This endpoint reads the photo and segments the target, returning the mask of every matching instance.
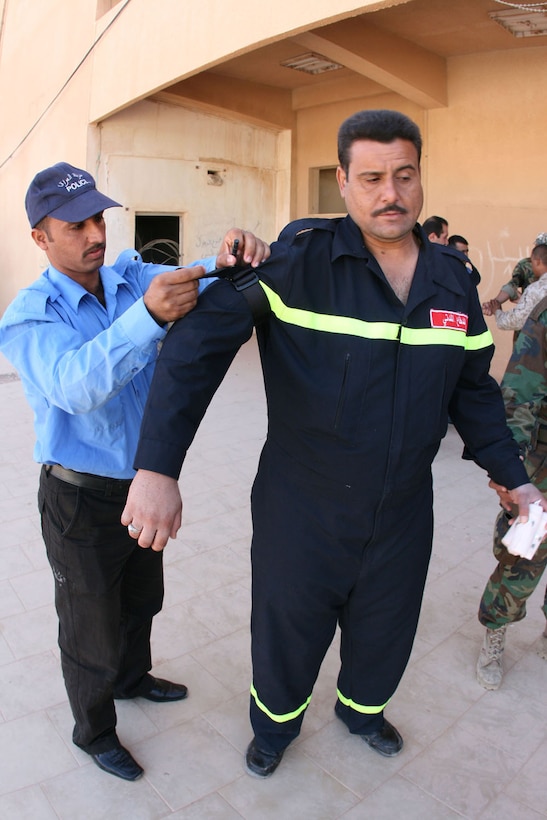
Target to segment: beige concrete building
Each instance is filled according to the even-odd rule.
[[[271,241],[288,219],[315,214],[337,214],[344,208],[333,183],[337,128],[343,118],[361,108],[394,108],[408,114],[420,124],[425,142],[423,165],[425,200],[423,218],[435,213],[447,218],[451,232],[465,235],[470,243],[470,256],[482,274],[481,298],[494,296],[520,258],[528,254],[536,233],[547,230],[545,140],[547,129],[547,8],[492,0],[316,0],[312,3],[281,0],[272,5],[249,0],[70,0],[0,0],[0,231],[3,246],[0,309],[43,269],[45,259],[29,239],[23,200],[30,179],[40,169],[61,159],[90,169],[103,191],[125,205],[108,213],[109,261],[123,248],[165,237],[179,244],[181,261],[215,251],[226,228],[239,223]],[[493,374],[500,376],[510,350],[511,334],[497,331],[491,319],[498,347]]]

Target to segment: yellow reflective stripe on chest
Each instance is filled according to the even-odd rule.
[[[480,350],[493,344],[492,336],[489,330],[477,336],[466,336],[465,332],[448,328],[426,328],[414,329],[403,327],[399,323],[383,322],[370,322],[349,317],[317,313],[287,306],[274,291],[261,281],[260,285],[264,289],[272,311],[280,321],[311,330],[340,334],[351,335],[373,340],[399,341],[403,344],[411,346],[441,345],[462,347],[468,350]]]
[[[426,328],[414,329],[402,327],[400,341],[404,344],[416,346],[434,345],[459,346],[472,351],[479,350],[488,347],[493,344],[493,339],[490,331],[488,330],[476,336],[468,336],[462,331],[446,328]]]

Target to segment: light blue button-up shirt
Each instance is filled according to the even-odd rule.
[[[37,281],[19,293],[6,310],[0,324],[0,349],[18,371],[27,398],[33,410],[36,439],[34,458],[38,463],[59,464],[69,469],[116,478],[133,478],[134,472],[132,465],[145,403],[159,346],[167,331],[159,326],[149,313],[142,298],[154,275],[173,268],[144,263],[135,250],[122,252],[112,267],[102,267],[100,271],[106,306],[72,279],[49,266]],[[203,264],[209,272],[215,269],[215,256],[192,263]],[[199,282],[200,292],[212,281],[206,279]]]

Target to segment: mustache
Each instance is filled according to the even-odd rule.
[[[407,209],[403,208],[403,207],[396,204],[391,204],[393,205],[388,205],[381,209],[374,211],[371,216],[375,217],[387,213],[397,212],[402,214],[406,214],[408,213]]]
[[[106,245],[104,244],[106,243],[98,243],[89,248],[84,252],[84,256],[94,252],[98,250],[105,250]]]

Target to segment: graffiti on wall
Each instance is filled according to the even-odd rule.
[[[494,289],[499,290],[499,287],[510,279],[515,266],[520,260],[529,256],[531,246],[519,244],[511,245],[505,237],[497,241],[486,240],[486,249],[470,245],[469,257],[481,274],[481,290],[488,292]]]

